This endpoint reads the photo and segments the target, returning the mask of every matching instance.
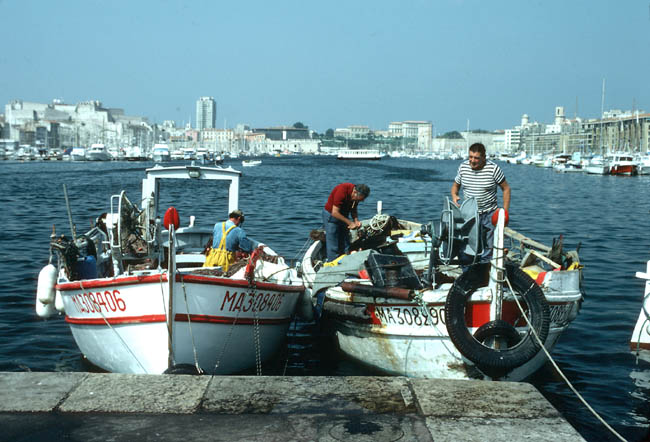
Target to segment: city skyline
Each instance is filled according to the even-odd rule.
[[[633,110],[650,108],[650,88],[645,87],[641,74],[650,67],[646,54],[650,43],[650,8],[641,2],[580,1],[565,3],[555,0],[534,4],[507,1],[493,4],[461,0],[397,5],[387,2],[331,2],[326,5],[250,2],[245,5],[200,3],[115,2],[110,4],[74,1],[61,4],[4,1],[0,3],[0,36],[8,43],[0,58],[0,104],[18,100],[48,103],[57,98],[72,103],[98,99],[107,106],[123,108],[128,115],[141,115],[156,123],[173,119],[179,126],[194,118],[197,98],[211,95],[220,104],[216,128],[241,123],[257,127],[289,125],[299,121],[320,133],[330,128],[364,125],[376,130],[387,128],[391,121],[418,120],[432,121],[437,133],[469,129],[501,130],[518,125],[524,112],[534,121],[551,122],[556,105],[565,107],[567,117],[599,118],[602,82],[606,78],[605,109]]]

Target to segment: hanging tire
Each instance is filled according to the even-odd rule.
[[[445,308],[447,330],[451,340],[461,354],[471,361],[482,371],[492,377],[501,377],[529,361],[540,351],[541,347],[529,327],[524,335],[520,335],[513,325],[501,320],[492,321],[480,327],[472,337],[465,321],[466,306],[471,296],[481,284],[481,265],[474,265],[456,280],[447,296]],[[506,275],[524,308],[528,307],[526,315],[543,343],[548,335],[550,320],[550,309],[542,290],[528,275],[515,265],[506,264]],[[490,337],[505,337],[507,348],[496,349],[483,344]]]

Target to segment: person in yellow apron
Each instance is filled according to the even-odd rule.
[[[221,266],[223,271],[227,271],[230,266],[235,262],[236,258],[235,252],[240,251],[251,253],[260,243],[247,237],[245,232],[242,227],[245,217],[242,211],[238,209],[231,212],[227,221],[223,222],[217,222],[214,227],[212,247],[207,256],[204,267],[210,267]]]

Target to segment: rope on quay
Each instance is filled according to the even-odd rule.
[[[626,440],[607,423],[588,403],[572,384],[556,363],[540,339],[535,329],[530,323],[529,319],[516,296],[513,297],[522,315],[526,321],[538,343],[557,372],[573,392],[578,398],[596,418],[614,435],[620,440],[626,442]],[[506,277],[506,281],[513,295],[515,292],[508,278]]]

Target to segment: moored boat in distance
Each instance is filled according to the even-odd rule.
[[[96,143],[91,145],[85,152],[85,157],[86,161],[110,161],[112,158],[105,145],[100,143]]]
[[[627,153],[617,152],[619,153],[612,153],[609,158],[610,170],[610,174],[615,175],[637,175],[638,171],[636,162],[631,154]]]
[[[238,208],[240,172],[233,169],[190,166],[163,167],[158,165],[146,170],[142,186],[142,206],[138,207],[130,202],[124,191],[111,197],[109,210],[98,218],[94,227],[82,235],[67,237],[51,233],[50,256],[57,258],[39,273],[35,310],[41,318],[62,312],[81,353],[93,364],[107,371],[123,373],[193,373],[230,374],[255,367],[261,375],[262,363],[281,349],[298,299],[305,288],[295,269],[291,268],[269,246],[261,245],[248,256],[237,261],[226,270],[221,267],[204,267],[206,245],[212,237],[213,225],[211,220],[205,228],[195,225],[195,216],[189,216],[189,224],[181,227],[177,210],[170,206],[162,217],[160,193],[160,180],[215,180],[226,185],[228,203],[219,213],[229,213]]]
[[[347,149],[339,151],[337,155],[337,159],[342,160],[380,160],[385,156],[376,149]]]
[[[171,156],[168,144],[155,144],[153,148],[152,155],[152,160],[157,163],[171,161]]]
[[[86,159],[86,149],[83,147],[73,147],[69,154],[71,162],[72,161],[85,161]]]

